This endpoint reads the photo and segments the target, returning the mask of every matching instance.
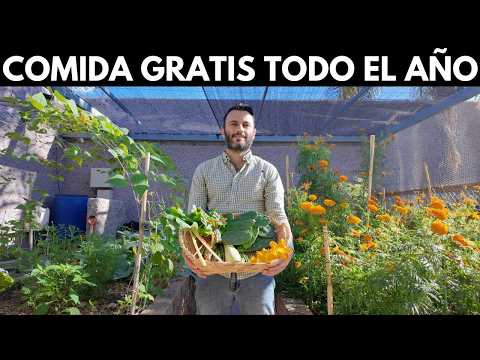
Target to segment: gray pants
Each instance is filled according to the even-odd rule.
[[[197,310],[197,314],[202,315],[231,315],[235,314],[248,315],[275,315],[274,295],[275,283],[274,277],[268,276],[262,274],[258,274],[247,279],[237,280],[235,278],[229,279],[219,275],[208,276],[205,280],[196,276],[195,281],[196,285],[195,296]]]

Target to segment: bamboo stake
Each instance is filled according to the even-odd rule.
[[[368,183],[368,199],[366,200],[370,200],[371,198],[372,189],[373,177],[374,155],[375,147],[375,135],[370,135],[370,160],[369,164]],[[370,216],[370,211],[367,211],[367,226],[369,226]]]
[[[142,196],[141,201],[141,206],[139,224],[139,240],[135,257],[134,280],[133,286],[132,303],[131,314],[134,315],[135,313],[136,304],[138,297],[139,278],[140,274],[141,260],[143,246],[144,232],[144,227],[146,208],[147,202],[148,190],[146,190]],[[145,164],[145,175],[149,176],[148,175],[150,164],[150,154],[149,151],[146,155]]]
[[[328,315],[333,315],[333,293],[332,276],[330,256],[329,245],[329,240],[327,227],[325,224],[323,227],[324,247],[324,251],[326,259],[327,284],[327,311]]]
[[[432,190],[431,182],[429,174],[429,170],[428,165],[426,161],[424,161],[424,166],[426,178],[427,181],[429,202],[431,202],[431,199],[433,195]]]
[[[287,206],[290,207],[290,200],[289,193],[290,185],[289,166],[289,158],[288,153],[285,157],[285,162],[286,180],[286,194]]]
[[[372,198],[371,197],[372,188],[373,176],[374,157],[375,145],[375,135],[370,135],[370,157],[369,170],[368,189],[368,199]]]
[[[385,212],[386,208],[386,190],[384,186],[382,196],[383,197],[382,202],[383,200],[383,208]]]
[[[285,157],[285,162],[286,180],[286,188],[287,194],[290,188],[289,170],[289,157],[287,154]]]
[[[33,246],[34,238],[33,230],[31,228],[29,231],[29,250],[33,250]]]

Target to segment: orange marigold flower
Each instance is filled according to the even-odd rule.
[[[348,179],[348,177],[344,175],[340,175],[342,176],[339,176],[339,181],[342,182],[346,182]]]
[[[431,208],[426,208],[428,214],[437,218],[438,219],[442,220],[446,220],[448,217],[448,209],[446,208],[441,209]]]
[[[376,212],[380,211],[379,210],[377,206],[373,204],[369,204],[368,206],[368,210],[375,213]]]
[[[469,242],[460,234],[455,234],[452,236],[452,240],[460,245],[465,247],[470,246]]]
[[[472,220],[480,220],[480,214],[476,212],[472,212],[469,216],[468,218]]]
[[[444,235],[448,233],[448,225],[439,220],[436,220],[432,222],[431,226],[431,230],[435,233],[440,235]]]
[[[312,194],[308,196],[308,199],[311,201],[315,201],[317,198],[317,196],[313,194]]]
[[[332,207],[336,205],[336,202],[333,200],[329,199],[325,199],[324,202],[324,204],[328,207]]]
[[[310,210],[309,210],[312,215],[321,215],[325,214],[326,210],[323,206],[319,205],[316,205],[312,206]]]
[[[318,162],[321,169],[323,170],[327,169],[329,164],[328,160],[319,160]]]
[[[369,242],[363,243],[359,245],[361,251],[366,251],[372,248],[376,248],[377,246],[377,244],[375,242],[371,241]]]
[[[368,249],[368,245],[365,243],[361,243],[359,246],[360,250],[363,251],[367,251]]]
[[[378,214],[377,219],[383,222],[390,222],[391,220],[391,216],[388,214],[381,214],[383,215],[379,215]]]
[[[404,206],[405,204],[403,200],[402,200],[400,196],[397,195],[394,197],[395,203],[398,206]]]
[[[349,215],[347,218],[347,223],[350,224],[355,225],[359,224],[362,220],[358,217],[354,215]]]
[[[354,238],[355,237],[359,238],[361,236],[361,232],[355,229],[354,228],[351,232],[351,234]]]
[[[393,208],[398,212],[403,215],[407,214],[409,211],[410,210],[406,207],[395,205],[393,205]]]
[[[307,201],[306,202],[302,202],[300,205],[300,208],[306,211],[312,210],[310,209],[314,206],[311,202]]]
[[[443,209],[445,206],[445,204],[443,200],[438,197],[434,196],[432,196],[430,206],[432,208]]]
[[[362,237],[363,241],[368,242],[374,241],[373,240],[373,239],[371,235],[369,234],[363,234]]]
[[[477,202],[473,199],[466,197],[468,198],[464,198],[463,203],[470,206],[475,206]]]

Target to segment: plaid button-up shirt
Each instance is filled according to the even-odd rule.
[[[188,211],[192,210],[193,206],[200,207],[206,210],[214,209],[221,213],[244,213],[248,211],[255,211],[266,214],[272,221],[279,223],[289,223],[284,208],[284,188],[279,174],[274,165],[249,152],[243,158],[245,165],[237,172],[226,152],[215,158],[205,161],[198,166],[194,173],[189,194]],[[239,273],[238,278],[243,279],[256,274]],[[222,274],[227,278],[231,274]]]

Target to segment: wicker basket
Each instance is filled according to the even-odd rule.
[[[238,262],[223,262],[220,258],[216,258],[213,254],[204,259],[203,265],[197,250],[201,246],[210,245],[212,238],[206,239],[201,238],[200,243],[198,241],[195,244],[189,232],[182,229],[179,233],[179,241],[184,254],[186,256],[192,261],[192,263],[207,273],[212,274],[239,273],[253,273],[262,272],[267,267],[279,261],[277,260],[269,264],[263,263],[255,263],[257,264]]]

